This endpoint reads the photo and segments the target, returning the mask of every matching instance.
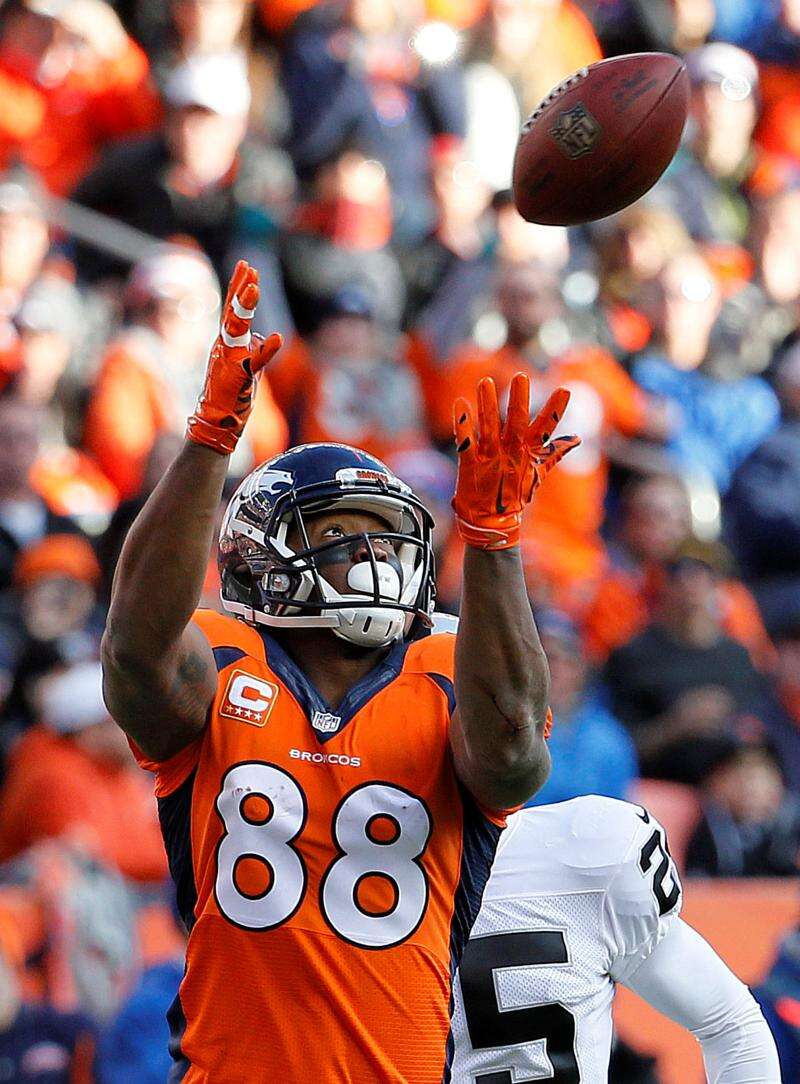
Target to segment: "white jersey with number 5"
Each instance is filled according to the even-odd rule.
[[[543,1080],[563,1084],[606,1084],[611,1043],[614,983],[630,977],[663,939],[681,908],[681,886],[661,826],[641,807],[596,795],[527,810],[513,816],[503,834],[479,914],[460,965],[460,983],[456,984],[453,1024],[454,1043],[453,1084],[519,1084]]]

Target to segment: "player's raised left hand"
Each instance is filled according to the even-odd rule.
[[[280,348],[283,340],[280,334],[274,333],[266,338],[252,333],[250,327],[259,299],[259,278],[257,270],[244,261],[239,261],[231,278],[221,315],[220,332],[211,349],[204,385],[194,412],[188,420],[187,438],[208,447],[221,454],[229,454],[234,451],[253,406],[254,379]]]
[[[506,549],[518,544],[523,511],[548,472],[581,441],[576,435],[552,438],[570,399],[570,392],[562,387],[554,391],[536,417],[530,420],[530,380],[525,373],[517,373],[512,380],[505,424],[501,424],[496,386],[491,378],[483,378],[478,387],[478,430],[474,423],[471,404],[461,397],[454,404],[454,429],[458,454],[458,473],[453,505],[460,535],[469,545],[488,550]]]

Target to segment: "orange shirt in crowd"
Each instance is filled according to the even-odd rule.
[[[760,146],[770,154],[787,157],[796,161],[800,160],[800,86],[800,75],[795,69],[776,65],[761,65],[759,71],[760,120],[754,138]]]
[[[295,338],[284,347],[268,373],[276,402],[290,420],[295,443],[334,441],[356,446],[382,459],[399,450],[430,444],[424,428],[424,404],[418,377],[407,359],[407,342],[403,341],[398,359],[375,359],[374,363],[328,363],[314,359],[309,348],[303,340]]]
[[[460,394],[475,403],[478,383],[483,376],[493,376],[502,400],[506,396],[512,376],[521,369],[531,373],[533,408],[540,406],[553,388],[564,385],[572,394],[560,431],[579,434],[583,443],[554,470],[535,499],[533,511],[524,520],[523,551],[530,575],[550,587],[549,600],[572,611],[581,608],[585,586],[598,578],[604,565],[604,547],[599,535],[607,486],[608,464],[603,442],[611,432],[630,437],[643,430],[647,398],[608,351],[593,346],[577,347],[551,362],[546,372],[536,373],[518,351],[509,345],[491,354],[469,345],[457,351],[447,369],[443,371],[431,421],[436,437],[444,441],[452,435],[452,402]]]
[[[28,70],[29,64],[20,60],[9,45],[0,52],[0,170],[20,161],[39,174],[50,189],[57,194],[66,194],[91,166],[96,154],[106,142],[154,128],[160,116],[160,104],[156,91],[149,79],[149,64],[144,51],[129,38],[120,55],[109,59],[98,59],[70,72],[63,81],[51,86],[42,86]]]
[[[311,9],[319,4],[321,0],[259,0],[259,11],[264,25],[274,33],[279,33],[289,29],[294,20],[303,12]]]
[[[541,15],[542,25],[535,52],[539,79],[543,96],[551,88],[578,69],[601,60],[603,56],[602,49],[589,19],[573,0],[562,0],[551,6],[551,10]]]
[[[135,337],[123,335],[111,345],[98,374],[87,411],[83,437],[84,446],[116,488],[122,500],[133,496],[140,487],[145,464],[156,437],[164,431],[182,432],[188,409],[182,413],[174,392],[153,364],[152,359],[138,350]],[[275,403],[268,380],[260,379],[254,408],[246,429],[245,438],[252,455],[252,463],[245,466],[246,470],[286,449],[288,439],[288,428],[284,417]],[[197,391],[201,387],[198,374]]]
[[[613,650],[627,643],[645,628],[653,617],[660,598],[664,577],[663,569],[656,567],[648,571],[632,569],[612,569],[604,574],[593,599],[583,618],[584,640],[589,657],[597,664],[601,664]],[[755,666],[763,670],[769,666],[774,652],[754,598],[743,584],[735,580],[726,580],[719,583],[717,596],[724,632],[747,649]]]
[[[67,835],[82,842],[101,859],[136,881],[159,882],[167,876],[165,855],[150,786],[133,763],[117,767],[107,766],[92,759],[73,741],[36,726],[24,736],[11,754],[8,772],[0,797],[0,862],[7,860],[43,839]]]
[[[77,449],[62,445],[46,449],[37,460],[31,471],[29,480],[32,487],[44,500],[53,514],[77,518],[81,522],[102,522],[112,515],[118,503],[118,497],[116,489],[90,456]]]

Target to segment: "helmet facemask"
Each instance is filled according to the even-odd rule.
[[[221,539],[223,570],[223,606],[252,623],[280,627],[328,627],[340,638],[363,649],[381,647],[404,638],[410,615],[428,625],[433,604],[433,574],[430,544],[431,516],[412,495],[383,492],[367,486],[315,500],[305,499],[301,490],[277,498],[266,526],[260,530],[248,519],[227,516]],[[359,532],[312,546],[308,531],[309,517],[333,511],[370,512],[387,522],[387,529]],[[333,563],[347,566],[348,591],[337,590],[325,574]],[[232,543],[238,560],[230,561],[224,554]],[[362,561],[352,561],[355,547],[364,555]]]

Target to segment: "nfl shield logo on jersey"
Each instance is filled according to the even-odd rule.
[[[341,717],[327,712],[315,711],[312,720],[312,726],[321,733],[331,733],[337,730],[341,722]]]

